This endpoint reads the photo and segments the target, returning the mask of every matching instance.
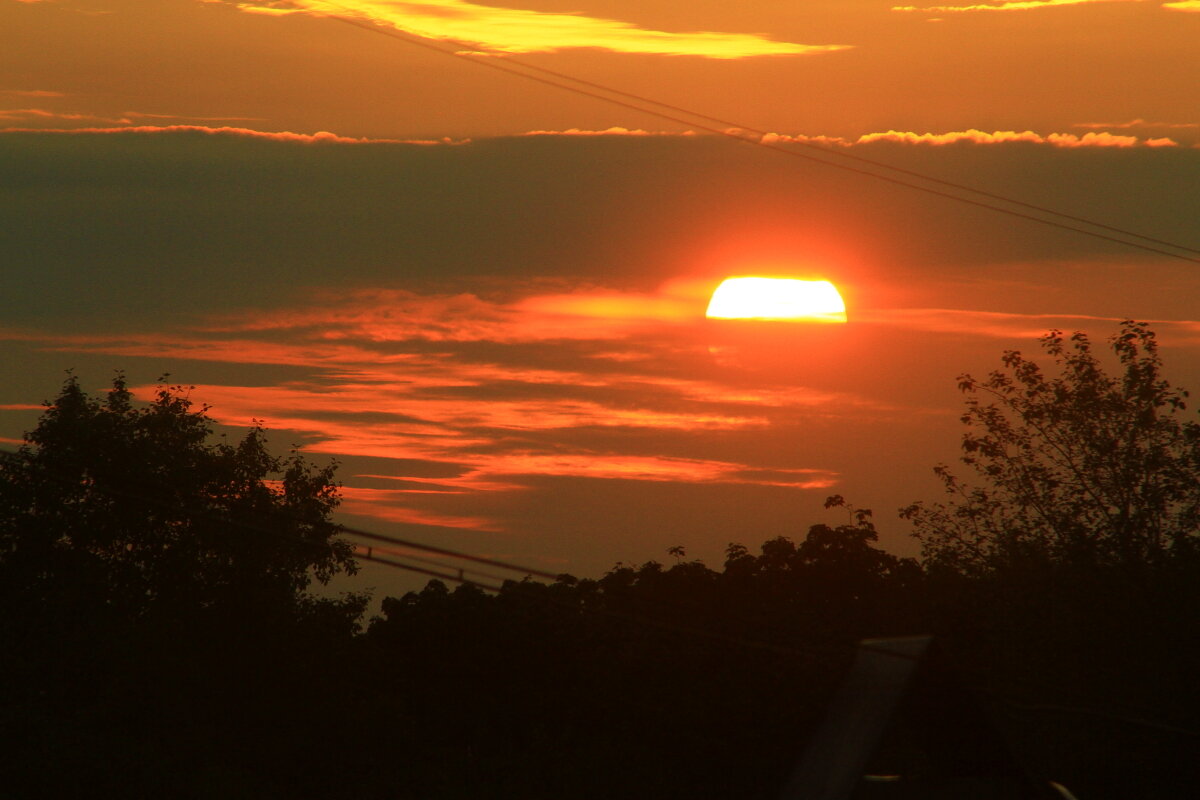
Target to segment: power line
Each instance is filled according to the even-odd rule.
[[[555,581],[560,575],[513,563],[420,543],[380,534],[349,526],[341,525],[341,529],[346,533],[364,538],[451,557],[544,578]]]
[[[477,581],[464,576],[460,570],[457,574],[442,572],[410,564],[406,564],[396,560],[369,554],[361,557],[366,560],[399,569],[475,587],[489,591],[499,593],[502,587]]]
[[[784,645],[679,623],[677,614],[671,619],[660,619],[644,613],[635,613],[602,606],[590,610],[605,617],[632,624],[743,648],[770,652],[795,658],[826,658],[833,654],[845,655],[854,649],[875,651],[887,656],[910,660],[920,660],[919,656],[908,655],[865,641],[853,645],[830,635],[820,640],[810,639],[801,645]],[[505,580],[500,586],[466,577],[465,571],[477,572],[431,560],[409,555],[399,557],[424,561],[453,571],[444,572],[368,552],[361,558],[392,568],[471,586],[495,593],[505,591],[524,592],[533,599],[573,609],[578,607],[521,581]],[[1187,736],[1200,735],[1197,731],[1130,714],[1102,709],[1051,704],[1024,704],[998,696],[1000,701],[1014,708],[1032,711],[1049,711],[1074,715],[1088,715]],[[132,499],[147,505],[170,508],[221,523],[282,538],[291,538],[270,527],[219,515],[207,509],[190,509],[178,501],[154,497],[108,485],[98,486],[92,484],[89,488],[112,497]],[[508,562],[423,544],[336,524],[335,528],[350,534],[480,563],[558,580],[559,576]],[[0,458],[24,466],[30,465],[22,453],[0,448]],[[43,465],[38,465],[42,474],[60,483],[78,487],[78,482],[62,474],[55,475]],[[639,597],[631,599],[644,608],[671,611],[661,601],[656,603]]]
[[[511,571],[524,575],[556,580],[558,575],[531,567],[381,534],[350,526],[333,523],[337,533],[350,535]],[[282,534],[271,527],[219,514],[210,509],[189,508],[181,502],[152,496],[146,493],[109,485],[93,486],[88,487],[109,496],[135,501],[145,505],[185,512],[204,519],[282,538]],[[459,581],[464,571],[502,580],[501,576],[466,568],[460,568],[430,559],[423,559],[428,563],[458,571],[460,577],[438,573],[436,577],[447,577]],[[38,465],[42,474],[63,485],[78,486],[77,481],[63,474],[54,474],[43,465]],[[0,448],[0,457],[21,465],[28,463],[20,452]],[[305,523],[310,521],[293,516],[287,516],[291,521]],[[384,562],[383,557],[372,557],[368,560]],[[436,574],[414,566],[414,571]],[[408,556],[392,553],[395,557],[403,558]],[[361,547],[359,543],[349,542]]]
[[[351,16],[327,13],[328,18],[411,45],[556,88],[657,117],[661,119],[841,170],[873,178],[961,203],[983,208],[1025,220],[1177,259],[1200,264],[1200,258],[1064,223],[962,196],[850,165],[837,163],[761,140],[766,132],[633,93],[627,92],[506,57],[504,61],[473,58],[471,53],[447,49],[429,41],[405,33],[372,16],[370,23]],[[793,142],[809,149],[883,169],[939,185],[1057,217],[1188,253],[1200,254],[1200,249],[1182,245],[961,184],[806,142]],[[679,114],[739,129],[735,131],[698,123]],[[513,68],[510,64],[547,76],[543,77]],[[657,110],[637,103],[654,105],[674,113]],[[351,12],[333,1],[325,4]],[[468,47],[465,43],[446,40],[461,48]],[[757,133],[757,138],[749,138],[741,132]],[[564,80],[579,84],[575,86],[567,85]]]
[[[447,570],[454,574],[462,575],[469,574],[502,582],[510,579],[509,577],[466,566],[461,567],[444,561],[394,549],[353,542],[356,550],[356,557],[362,558],[366,560],[376,560],[383,557],[403,558],[407,561],[413,561]]]

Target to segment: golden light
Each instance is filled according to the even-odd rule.
[[[737,277],[724,280],[713,293],[705,315],[709,318],[783,320],[846,323],[845,302],[833,284],[825,280],[816,281],[782,278]]]

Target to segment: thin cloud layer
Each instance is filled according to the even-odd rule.
[[[1011,11],[1025,11],[1056,7],[1104,3],[1127,2],[1138,2],[1142,0],[1010,0],[1006,2],[997,2],[982,4],[929,6],[925,7],[911,6],[895,6],[892,11],[905,12],[947,13],[966,12]]]
[[[227,314],[202,329],[167,334],[40,337],[28,331],[10,331],[3,336],[67,352],[220,362],[231,368],[260,364],[303,368],[310,377],[260,385],[198,384],[190,390],[221,423],[242,427],[256,422],[306,438],[306,450],[346,458],[380,459],[397,466],[394,474],[364,473],[347,487],[345,511],[394,523],[494,532],[505,528],[502,521],[485,516],[452,512],[443,507],[452,494],[460,500],[525,492],[546,479],[721,485],[792,491],[826,489],[838,483],[837,471],[823,467],[782,467],[747,454],[740,459],[717,455],[712,444],[743,436],[757,437],[780,422],[845,414],[890,413],[885,407],[851,395],[759,380],[731,382],[698,376],[714,364],[707,336],[686,309],[697,303],[695,285],[685,283],[647,294],[594,289],[492,302],[472,295],[423,295],[393,289],[319,293],[308,306]],[[138,395],[150,398],[155,387],[141,386]],[[611,359],[614,350],[637,357]]]
[[[460,0],[339,0],[254,0],[232,3],[246,12],[276,15],[300,13],[324,16],[340,16],[387,26],[423,38],[466,44],[487,52],[509,54],[551,52],[573,48],[594,48],[617,53],[694,56],[717,59],[741,59],[750,57],[813,54],[847,49],[848,45],[810,45],[778,41],[759,35],[722,32],[668,32],[642,28],[631,23],[573,13],[555,13],[477,4]]]
[[[1071,330],[1087,329],[1114,330],[1123,322],[1121,318],[1078,314],[1031,314],[943,308],[895,308],[891,309],[866,309],[859,312],[858,317],[864,323],[935,333],[1009,340],[1033,340],[1045,334],[1048,329]],[[1194,347],[1197,343],[1195,334],[1200,333],[1200,320],[1149,320],[1156,330],[1176,346]]]
[[[1123,122],[1099,122],[1075,123],[1073,127],[1102,130],[1107,129],[1178,129],[1185,130],[1200,129],[1200,123],[1158,122],[1147,121],[1139,118]],[[1195,0],[1198,9],[1200,9],[1200,0]]]
[[[736,129],[728,130],[729,134],[770,145],[799,143],[838,147],[848,147],[884,142],[935,146],[965,143],[984,145],[1019,143],[1049,145],[1060,148],[1093,147],[1121,148],[1178,146],[1178,142],[1168,136],[1140,136],[1110,131],[1140,129],[1162,132],[1175,131],[1187,132],[1200,129],[1200,123],[1157,123],[1136,119],[1119,123],[1074,123],[1075,127],[1089,130],[1086,134],[1056,133],[1041,134],[1034,131],[985,131],[973,128],[939,133],[892,130],[867,133],[854,137],[820,135],[768,133],[760,135]],[[410,139],[350,137],[327,131],[300,133],[289,131],[268,131],[238,126],[214,126],[191,124],[155,125],[135,125],[132,118],[152,118],[169,116],[126,111],[122,118],[106,119],[88,115],[27,108],[0,110],[0,120],[38,120],[73,123],[101,121],[121,125],[104,127],[95,126],[42,128],[25,126],[0,128],[0,133],[37,133],[87,135],[174,134],[201,134],[218,137],[225,136],[307,144],[375,144],[458,145],[469,144],[471,139]],[[715,136],[690,130],[674,132],[612,127],[604,130],[567,129],[526,131],[518,136],[533,138],[698,138]]]
[[[342,136],[326,131],[320,131],[310,134],[295,133],[290,131],[263,131],[244,127],[189,125],[130,125],[126,127],[87,127],[62,129],[4,128],[0,132],[88,135],[175,134],[197,133],[212,136],[229,136],[304,144],[360,144],[377,143],[400,144],[453,144],[458,143],[447,138],[438,140],[410,140],[359,138]],[[0,111],[0,120],[34,116],[39,116],[73,120],[93,120],[98,119],[87,115],[63,114],[26,109],[13,112]],[[130,119],[106,120],[106,121],[128,123]],[[155,116],[143,114],[131,116]],[[30,111],[39,112],[33,115]]]
[[[1031,130],[1019,131],[985,131],[973,128],[940,133],[891,130],[863,134],[855,138],[815,135],[766,133],[758,140],[765,144],[799,143],[846,147],[884,142],[917,145],[930,145],[937,146],[964,143],[983,145],[997,145],[1015,143],[1030,143],[1065,148],[1088,147],[1150,147],[1177,146],[1177,142],[1168,137],[1142,137],[1126,134],[1114,134],[1102,128],[1128,129],[1141,126],[1139,120],[1132,123],[1112,124],[1078,124],[1074,127],[1095,129],[1083,135],[1068,133],[1039,134]],[[1172,126],[1145,125],[1150,128],[1168,127],[1187,130],[1198,126],[1181,124]]]
[[[59,98],[67,96],[63,92],[48,90],[30,90],[8,89],[0,89],[0,96],[9,96],[39,98]]]
[[[990,133],[975,129],[969,129],[964,131],[952,131],[940,134],[907,132],[893,130],[881,133],[873,133],[860,136],[856,143],[861,144],[884,141],[908,144],[945,145],[967,142],[978,144],[997,144],[1015,142],[1046,144],[1064,148],[1097,147],[1173,146],[1175,141],[1160,138],[1143,140],[1136,136],[1115,134],[1107,132],[1089,132],[1083,135],[1063,133],[1038,134],[1032,131],[995,131]]]
[[[43,336],[29,331],[6,331],[2,336],[60,351],[223,363],[232,371],[249,364],[300,367],[306,377],[257,384],[201,383],[190,390],[220,422],[238,427],[259,422],[304,438],[306,450],[347,459],[374,459],[395,469],[358,472],[345,488],[346,512],[391,523],[484,532],[505,531],[503,519],[468,511],[486,498],[529,493],[551,479],[724,486],[793,491],[825,490],[838,485],[841,476],[830,465],[782,466],[757,454],[753,441],[770,441],[781,427],[807,430],[827,419],[843,425],[929,411],[803,385],[792,370],[813,368],[815,354],[801,348],[791,363],[781,354],[803,340],[762,344],[775,327],[741,337],[769,367],[756,373],[728,363],[721,335],[688,312],[699,296],[698,284],[676,284],[645,294],[596,289],[492,301],[468,294],[432,295],[385,289],[315,292],[310,303],[277,310],[227,313],[201,328],[172,334]],[[1111,327],[1117,320],[1098,316],[1002,313],[944,308],[857,309],[854,320],[862,331],[876,328],[981,339],[1030,340],[1051,327]],[[1200,322],[1160,323],[1183,342],[1194,338]],[[152,397],[154,386],[140,386],[138,396]]]

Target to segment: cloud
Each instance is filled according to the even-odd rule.
[[[1077,124],[1073,127],[1096,129],[1081,136],[1070,133],[1058,133],[1040,134],[1030,130],[1020,131],[996,131],[988,132],[972,128],[941,133],[888,130],[883,132],[871,132],[852,138],[835,136],[769,133],[763,134],[756,139],[764,144],[773,145],[793,143],[810,144],[834,147],[849,147],[884,142],[907,144],[936,145],[958,144],[963,142],[982,145],[994,145],[1016,143],[1046,144],[1064,148],[1083,147],[1124,147],[1147,146],[1151,147],[1176,146],[1178,142],[1166,137],[1146,138],[1130,135],[1114,134],[1104,129],[1129,129],[1137,127],[1187,129],[1200,127],[1192,124],[1160,125],[1136,120],[1129,123],[1114,124],[1094,123]],[[732,130],[731,134],[742,135],[747,132]]]
[[[522,136],[542,136],[593,137],[616,136],[651,137],[663,136],[667,137],[688,136],[696,136],[694,131],[675,132],[653,131],[648,131],[641,129],[628,129],[617,125],[603,130],[585,130],[574,128],[562,130],[533,130],[525,132]]]
[[[6,89],[0,89],[0,95],[37,98],[58,98],[68,96],[62,92],[47,90],[28,90]]]
[[[1012,340],[1032,340],[1044,335],[1048,329],[1073,330],[1094,323],[1104,323],[1105,327],[1115,329],[1122,319],[1115,317],[1073,314],[1036,314],[941,308],[862,309],[855,315],[861,322],[930,332]],[[1190,337],[1200,329],[1200,322],[1188,320],[1149,320],[1155,329],[1177,338],[1176,343],[1190,343]]]
[[[770,145],[797,143],[841,147],[889,142],[902,144],[943,145],[966,143],[985,145],[1020,143],[1044,144],[1062,148],[1091,147],[1125,148],[1177,146],[1178,142],[1168,137],[1141,137],[1101,130],[1107,128],[1126,130],[1137,128],[1187,130],[1200,128],[1200,123],[1149,123],[1139,119],[1121,123],[1076,123],[1073,127],[1091,129],[1086,134],[1060,133],[1039,134],[1031,130],[987,132],[973,128],[940,133],[890,130],[863,134],[855,138],[820,135],[764,133],[731,129],[728,133]],[[404,139],[349,137],[326,131],[308,134],[288,131],[264,131],[246,127],[181,124],[169,125],[133,125],[130,118],[166,118],[171,116],[126,111],[121,118],[108,119],[91,115],[54,112],[43,109],[0,110],[0,119],[49,119],[69,121],[104,121],[122,123],[122,127],[35,128],[25,127],[0,128],[0,133],[40,133],[66,135],[157,135],[201,134],[217,137],[226,136],[288,143],[357,145],[366,144],[391,144],[433,146],[470,144],[471,139]],[[613,127],[602,130],[565,129],[561,130],[530,130],[514,138],[551,138],[721,138],[689,131],[671,132]]]
[[[1174,11],[1200,13],[1200,0],[1179,0],[1176,2],[1167,2],[1162,4],[1163,8]]]
[[[168,114],[128,111],[124,111],[121,116],[137,119],[164,119],[187,120],[203,122],[217,121],[221,122],[236,121],[264,121],[262,117],[227,116],[211,117],[193,116],[174,114]]]
[[[464,143],[469,140],[452,140],[448,138],[436,140],[410,140],[361,138],[347,137],[324,131],[307,134],[296,133],[288,131],[270,132],[241,127],[222,126],[218,127],[193,125],[143,126],[131,126],[125,127],[92,127],[61,129],[5,128],[0,132],[17,133],[40,133],[70,135],[98,135],[177,134],[196,133],[213,136],[229,136],[290,143],[313,144],[371,144],[378,143],[432,145],[455,144]],[[25,109],[20,112],[38,112],[27,116],[37,116],[71,120],[100,119],[86,115],[61,114],[34,109]],[[13,118],[5,115],[21,113],[0,111],[0,119]],[[120,119],[113,122],[129,122],[129,119]]]
[[[339,509],[347,513],[385,521],[405,524],[495,532],[501,530],[494,521],[481,517],[443,514],[403,504],[402,491],[345,486],[341,489],[342,501]]]
[[[546,479],[760,487],[791,491],[824,490],[839,481],[836,471],[720,454],[732,437],[760,436],[777,424],[852,412],[859,420],[886,409],[853,395],[776,382],[773,371],[763,380],[702,377],[714,367],[703,325],[699,283],[684,283],[644,293],[594,289],[491,300],[467,294],[425,295],[395,289],[314,293],[309,303],[286,309],[225,314],[194,330],[169,333],[41,336],[25,329],[0,334],[47,349],[172,360],[187,359],[234,365],[269,364],[303,368],[306,377],[263,384],[199,383],[189,390],[220,423],[239,427],[255,423],[303,437],[306,451],[353,459],[380,459],[395,466],[391,477],[368,471],[348,484],[344,511],[396,523],[492,532],[505,528],[500,519],[443,506],[452,496],[469,505],[482,497],[525,492]],[[137,387],[138,397],[151,397],[154,386]],[[634,358],[611,358],[614,351],[636,354]],[[371,486],[390,477],[391,487]]]
[[[1075,123],[1072,127],[1091,129],[1126,129],[1141,128],[1164,129],[1200,129],[1200,123],[1183,123],[1149,122],[1140,118],[1125,122],[1081,123]],[[1200,0],[1195,1],[1200,7]]]
[[[1069,6],[1089,4],[1122,2],[1138,2],[1142,0],[1010,0],[981,4],[919,7],[915,6],[895,6],[890,10],[902,12],[947,13],[968,12],[1007,11],[1024,11],[1054,7]]]
[[[22,108],[18,109],[0,109],[0,120],[27,120],[31,119],[76,122],[86,121],[91,122],[102,122],[118,124],[128,124],[130,120],[123,117],[105,117],[84,113],[78,113],[58,112],[40,108]]]
[[[846,49],[847,45],[808,45],[774,40],[762,35],[721,32],[669,32],[646,29],[624,21],[593,17],[578,13],[556,13],[486,5],[457,0],[341,0],[335,3],[322,0],[232,0],[243,11],[276,15],[295,13],[344,17],[372,24],[381,24],[419,37],[462,44],[494,53],[514,54],[557,51],[570,48],[595,48],[612,52],[669,55],[686,55],[720,59],[823,53]]]
[[[945,145],[966,142],[977,144],[994,144],[1020,142],[1051,145],[1064,148],[1087,147],[1112,147],[1129,148],[1142,144],[1148,146],[1170,146],[1176,144],[1170,139],[1159,139],[1143,141],[1136,136],[1114,134],[1107,132],[1089,132],[1083,135],[1063,133],[1038,134],[1032,131],[995,131],[990,133],[974,129],[962,131],[953,131],[939,134],[907,132],[891,130],[886,132],[865,134],[857,139],[856,143],[861,144],[884,141],[908,144]]]

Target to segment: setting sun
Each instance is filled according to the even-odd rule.
[[[724,280],[714,292],[706,312],[708,318],[786,320],[846,323],[845,304],[837,289],[828,280],[815,281],[779,278],[751,277],[738,277]]]

